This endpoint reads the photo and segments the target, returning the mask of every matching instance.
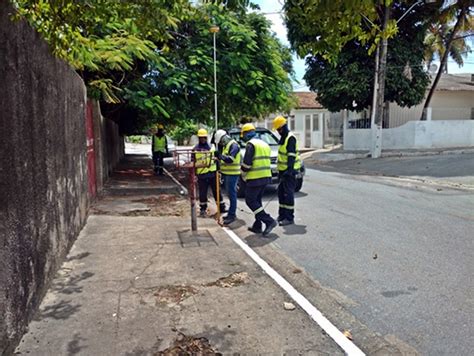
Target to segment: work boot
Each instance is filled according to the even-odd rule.
[[[280,216],[278,216],[277,219],[278,222],[280,222],[285,219],[284,217]]]
[[[228,225],[235,221],[236,220],[236,216],[226,216],[223,221],[224,226],[225,225]]]
[[[285,218],[286,219],[281,220],[279,223],[280,226],[285,226],[294,224],[294,220],[290,220]]]
[[[272,222],[268,224],[267,223],[265,229],[262,234],[264,236],[265,236],[269,235],[272,230],[278,225],[277,221],[276,221],[272,219]]]
[[[220,213],[225,213],[229,211],[227,210],[226,207],[225,203],[221,203],[220,206]]]
[[[164,173],[162,168],[160,168],[158,173],[159,175],[163,175],[163,173]]]
[[[262,233],[262,229],[260,227],[260,229],[253,226],[252,227],[248,227],[248,231],[252,232],[256,234],[260,234]]]
[[[207,213],[205,209],[203,211],[201,208],[199,215],[199,217],[203,218],[207,217]]]

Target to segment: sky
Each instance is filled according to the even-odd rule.
[[[283,0],[253,0],[253,2],[259,5],[262,13],[272,22],[272,29],[276,35],[284,44],[289,45],[286,28],[281,14],[277,12],[281,12]],[[293,64],[296,76],[299,83],[295,82],[293,84],[295,91],[309,91],[309,89],[302,78],[305,72],[305,64],[303,59],[299,59],[294,53],[293,58]],[[464,58],[464,66],[460,68],[457,64],[450,61],[448,61],[448,73],[452,74],[459,73],[474,73],[474,51]],[[468,44],[474,49],[474,40],[472,37]],[[433,63],[439,66],[439,61]]]

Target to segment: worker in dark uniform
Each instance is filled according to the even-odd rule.
[[[199,129],[197,135],[200,142],[193,148],[194,154],[194,159],[196,163],[196,173],[198,181],[200,208],[200,217],[205,217],[207,215],[208,189],[210,185],[214,197],[217,203],[216,169],[217,171],[216,163],[214,159],[215,149],[208,144],[208,132],[204,129]],[[219,191],[220,212],[225,212],[225,205],[223,202],[221,193]]]
[[[227,215],[223,221],[224,225],[228,225],[236,220],[237,200],[237,185],[240,174],[241,160],[241,156],[240,147],[236,140],[232,139],[225,130],[218,130],[215,134],[214,139],[218,149],[216,152],[217,156],[220,162],[220,171],[223,175],[226,189],[230,203]]]
[[[296,176],[301,167],[301,160],[299,154],[297,141],[295,136],[290,131],[287,124],[287,120],[282,116],[277,116],[273,122],[273,129],[278,131],[280,137],[277,165],[279,173],[279,184],[278,189],[279,207],[278,220],[280,226],[284,226],[294,224],[294,212],[295,208],[294,201],[294,195],[296,184]]]
[[[168,146],[167,139],[164,133],[164,129],[163,125],[158,125],[158,129],[152,140],[152,153],[154,166],[154,170],[155,174],[163,175],[164,158],[168,154]]]
[[[262,203],[263,194],[266,186],[271,183],[271,150],[268,144],[261,140],[256,138],[255,126],[249,123],[244,125],[241,130],[241,136],[247,144],[245,153],[241,167],[242,173],[242,178],[246,183],[246,187],[245,200],[247,205],[251,210],[255,217],[255,221],[252,226],[247,229],[252,232],[266,236],[277,226],[277,222],[267,213],[264,210]],[[262,232],[262,223],[265,224],[265,228]]]

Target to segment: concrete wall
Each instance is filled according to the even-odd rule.
[[[384,129],[382,135],[382,149],[406,149],[429,148],[466,147],[474,146],[474,120],[440,120],[436,121],[411,121],[397,128]],[[347,129],[344,134],[344,150],[369,150],[371,139],[371,129]]]
[[[29,320],[39,304],[48,284],[85,222],[89,201],[87,187],[85,120],[85,99],[86,91],[82,81],[73,70],[64,63],[52,57],[47,46],[25,22],[11,22],[9,16],[11,9],[7,1],[1,0],[0,6],[0,131],[2,135],[0,145],[0,354],[9,354],[23,333]]]
[[[124,156],[125,152],[125,144],[124,137],[120,135],[118,125],[113,121],[102,116],[99,103],[94,100],[89,100],[88,104],[92,107],[93,120],[94,124],[94,141],[95,153],[96,173],[97,191],[100,195],[103,189],[104,183],[110,175],[117,164]]]

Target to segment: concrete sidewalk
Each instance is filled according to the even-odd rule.
[[[163,177],[150,176],[147,167],[149,163],[137,157],[127,158],[108,183],[107,195],[95,204],[85,226],[55,278],[26,334],[17,349],[15,354],[42,355],[143,355],[172,354],[184,349],[191,354],[233,353],[250,354],[344,354],[330,337],[300,309],[285,310],[284,303],[292,301],[226,234],[212,219],[200,219],[198,234],[190,233],[189,202],[177,194],[150,195],[144,182],[148,180],[155,191],[171,190],[172,184]]]
[[[92,215],[54,281],[41,306],[40,312],[30,326],[17,351],[22,354],[39,355],[152,355],[170,348],[176,343],[187,343],[207,352],[216,351],[226,353],[261,354],[343,354],[336,344],[300,310],[284,311],[283,303],[291,300],[209,219],[201,225],[198,236],[193,236],[187,228],[189,221],[183,218],[127,217]]]
[[[304,157],[310,161],[316,163],[322,163],[326,162],[348,160],[368,158],[370,157],[370,151],[348,150],[344,150],[338,146],[338,148],[329,150],[327,149],[319,149],[314,152],[304,154]],[[444,148],[422,149],[416,149],[394,150],[391,149],[382,151],[381,158],[396,157],[430,156],[441,155],[448,155],[461,154],[474,153],[474,147],[460,147],[458,148]]]

